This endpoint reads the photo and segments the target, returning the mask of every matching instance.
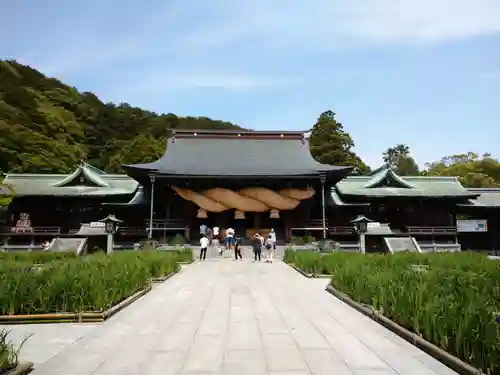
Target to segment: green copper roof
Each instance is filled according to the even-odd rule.
[[[135,193],[135,195],[131,198],[129,202],[121,203],[114,203],[108,202],[102,204],[108,206],[120,207],[141,206],[146,206],[150,204],[150,198],[145,194],[143,186],[139,186]]]
[[[468,190],[462,186],[456,177],[440,176],[399,176],[390,169],[385,168],[378,171],[374,175],[358,176],[350,176],[337,183],[335,187],[340,196],[350,196],[374,198],[397,197],[447,197],[474,198],[477,194]]]
[[[370,206],[370,203],[349,203],[344,201],[339,195],[335,188],[334,188],[332,189],[331,190],[331,199],[328,203],[333,206]]]
[[[67,176],[62,179],[52,186],[55,187],[65,187],[76,182],[85,181],[92,184],[96,187],[109,187],[109,185],[101,176],[106,173],[99,171],[103,173],[99,173],[97,169],[84,162],[82,162],[74,172]]]
[[[392,169],[383,169],[374,174],[371,175],[372,178],[363,186],[363,188],[372,189],[370,188],[389,187],[411,189],[415,187],[401,177],[396,174]]]
[[[468,191],[475,194],[481,194],[475,199],[471,199],[465,204],[460,204],[460,206],[467,207],[473,207],[500,208],[500,188],[469,188]]]
[[[108,174],[93,167],[85,163],[81,163],[71,174],[7,174],[3,182],[9,184],[13,189],[16,196],[99,196],[122,195],[129,195],[134,194],[138,187],[138,182],[126,175]]]

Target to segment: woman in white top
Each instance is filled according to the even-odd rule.
[[[233,228],[228,228],[226,231],[226,249],[230,250],[232,249],[233,239],[235,232]]]
[[[271,263],[273,259],[274,253],[276,249],[276,235],[274,229],[271,229],[271,230],[266,240],[266,246],[265,246],[267,251],[266,258],[266,262]]]
[[[222,253],[222,251],[220,247],[220,229],[218,226],[214,226],[213,229],[213,238],[211,243],[212,249],[216,249],[215,250],[215,254],[214,255]],[[213,253],[214,250],[212,250]]]

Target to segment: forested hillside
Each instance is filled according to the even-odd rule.
[[[243,129],[232,123],[214,120],[204,117],[179,117],[172,113],[158,114],[125,104],[104,103],[91,92],[80,92],[56,79],[47,77],[33,68],[11,61],[0,60],[0,185],[2,172],[65,173],[72,171],[77,163],[82,159],[101,169],[111,172],[121,172],[121,164],[129,164],[154,161],[164,153],[168,129]],[[426,168],[422,172],[411,155],[410,148],[405,144],[398,144],[383,151],[383,161],[402,175],[436,175],[457,176],[466,187],[500,187],[500,162],[487,153],[481,156],[471,152],[445,157],[438,161],[425,164]],[[356,173],[367,173],[370,169],[353,150],[354,142],[348,130],[337,120],[333,111],[327,110],[321,114],[312,128],[310,139],[311,153],[316,160],[327,164],[356,166]],[[5,198],[5,192],[0,193]]]
[[[163,153],[168,129],[176,128],[209,129],[230,129],[239,127],[228,122],[213,120],[203,117],[180,117],[173,114],[158,114],[124,104],[103,103],[98,97],[89,92],[80,92],[56,79],[49,78],[32,68],[13,61],[0,61],[0,171],[43,173],[69,173],[80,160],[84,159],[99,168],[112,172],[120,171],[120,164],[154,161]]]

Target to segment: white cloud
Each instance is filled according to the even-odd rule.
[[[379,0],[375,1],[350,1],[336,14],[340,16],[339,31],[348,35],[380,43],[406,42],[430,43],[461,39],[477,36],[493,34],[500,31],[500,1],[496,0],[421,0],[417,1],[407,0]]]
[[[222,10],[223,17],[219,17],[208,27],[192,31],[189,37],[190,42],[197,40],[197,46],[217,44],[252,37],[260,38],[263,43],[270,41],[288,44],[294,40],[305,41],[310,45],[325,45],[333,48],[346,37],[349,43],[356,41],[380,44],[395,43],[434,43],[496,33],[500,31],[500,1],[496,0],[326,0],[318,0],[306,3],[302,0],[255,0],[250,3],[240,2],[229,3],[224,0],[213,0],[210,5]],[[199,12],[203,18],[205,12]]]
[[[174,90],[191,89],[221,89],[236,92],[241,92],[272,87],[285,83],[287,79],[271,78],[233,73],[208,72],[199,71],[187,73],[187,72],[169,74],[155,73],[150,73],[146,79],[142,78],[138,83],[130,83],[122,89],[128,92],[133,93]]]
[[[197,70],[198,74],[178,77],[172,74],[169,78],[174,85],[192,86],[194,77],[199,81],[198,86],[240,88],[256,87],[255,79],[237,78],[228,73],[224,78],[209,74],[205,76],[201,72],[218,68],[200,59],[201,55],[216,57],[226,62],[233,72],[238,70],[238,64],[253,56],[262,63],[265,59],[280,64],[285,64],[289,52],[302,55],[339,49],[386,45],[431,44],[493,34],[500,31],[500,0],[317,0],[309,2],[302,0],[254,0],[250,2],[222,0],[202,1],[171,0],[167,9],[159,9],[148,17],[144,15],[131,27],[126,23],[120,26],[122,32],[107,35],[101,28],[93,34],[87,30],[80,36],[78,29],[70,31],[75,35],[67,35],[60,48],[28,51],[27,55],[37,56],[31,63],[47,73],[57,75],[135,61],[142,59],[162,61],[174,69],[182,70],[182,64],[172,63],[172,56],[190,65],[190,69]],[[216,84],[217,78],[226,84]]]

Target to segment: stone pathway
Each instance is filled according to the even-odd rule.
[[[226,374],[235,375],[286,374],[387,375],[391,374],[412,375],[456,374],[448,368],[324,291],[327,279],[307,279],[280,261],[271,264],[253,263],[249,260],[235,262],[230,259],[218,259],[194,263],[183,268],[182,272],[166,282],[155,286],[151,292],[103,324],[97,325],[39,325],[11,326],[13,339],[17,342],[30,333],[35,333],[21,351],[21,359],[37,362],[33,375],[113,375]]]

